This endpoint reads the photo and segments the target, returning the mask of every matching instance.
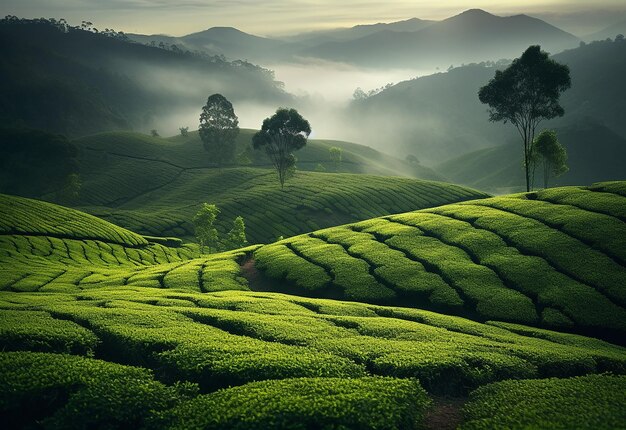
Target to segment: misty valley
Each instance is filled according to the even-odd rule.
[[[0,11],[0,104],[0,419],[5,429],[607,429],[626,429],[626,20],[625,5],[607,0],[596,4],[497,2],[484,11],[463,0],[455,4],[391,1],[387,4],[274,1],[261,7],[254,2],[80,1],[7,1]]]

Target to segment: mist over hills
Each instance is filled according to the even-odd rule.
[[[73,136],[108,130],[139,128],[148,130],[163,124],[155,120],[191,106],[201,107],[209,93],[220,91],[235,102],[280,103],[291,99],[275,81],[272,72],[242,61],[229,62],[222,59],[151,47],[77,28],[61,28],[47,21],[16,20],[0,21],[0,44],[3,53],[0,62],[0,124],[44,129]]]
[[[626,35],[626,20],[623,20],[601,30],[585,36],[584,35],[583,40],[587,41],[591,41],[604,40],[608,38],[614,39],[618,34]]]
[[[442,21],[423,20],[416,18],[385,24],[362,25],[346,28],[303,33],[279,39],[259,37],[231,28],[216,27],[182,37],[130,35],[131,39],[144,43],[161,43],[178,44],[186,49],[199,50],[215,55],[223,55],[231,59],[237,58],[248,59],[261,64],[267,64],[279,61],[297,61],[303,58],[311,58],[376,68],[401,68],[412,67],[423,68],[448,67],[449,65],[513,57],[519,51],[532,44],[540,44],[553,53],[577,46],[580,39],[541,20],[524,15],[505,17],[496,16],[479,9],[472,9]]]
[[[346,41],[353,40],[383,31],[408,32],[413,32],[423,29],[436,22],[431,20],[424,20],[417,18],[413,18],[405,20],[389,23],[380,23],[368,25],[357,25],[350,28],[344,28],[328,30],[322,30],[297,34],[283,39],[287,40],[297,42],[310,47],[329,42]]]
[[[308,50],[304,54],[314,57],[372,67],[444,67],[454,64],[510,58],[518,52],[532,44],[540,44],[550,51],[555,52],[576,46],[580,39],[538,19],[523,15],[507,17],[499,17],[478,9],[472,9],[415,32],[399,32],[383,31],[353,41],[328,43]]]
[[[500,65],[482,63],[456,68],[450,71],[403,82],[363,100],[352,102],[352,115],[368,128],[362,132],[364,137],[369,135],[373,144],[385,138],[402,144],[387,148],[390,152],[414,154],[427,163],[437,164],[466,152],[507,144],[518,144],[519,138],[511,125],[488,122],[487,107],[478,100],[477,91],[492,78]],[[588,147],[595,147],[599,150],[593,155],[596,161],[583,169],[586,173],[570,173],[572,182],[581,183],[599,181],[607,173],[602,165],[613,165],[615,159],[626,164],[625,152],[614,150],[623,146],[619,143],[603,146],[608,142],[619,142],[626,134],[626,90],[622,78],[626,73],[626,43],[622,41],[604,41],[589,44],[555,55],[553,59],[570,66],[573,87],[563,94],[562,103],[565,109],[565,116],[542,124],[542,128],[554,128],[565,131],[571,130],[578,124],[587,124],[598,133],[565,133],[562,142],[568,149],[571,159],[576,159],[578,150]],[[492,174],[495,167],[488,169],[483,165],[474,172],[473,179],[466,183],[478,186],[476,182],[482,177]],[[448,177],[460,179],[465,173],[452,174],[448,171]],[[573,183],[565,176],[564,183]],[[600,140],[602,145],[596,146]]]
[[[163,35],[151,35],[129,34],[129,39],[146,44],[156,44],[163,43],[167,45],[176,45],[184,49],[203,52],[212,55],[222,55],[232,60],[243,59],[258,62],[270,62],[288,59],[303,47],[301,45],[276,39],[261,37],[249,34],[232,27],[213,27],[206,30],[194,33],[181,37],[175,37]]]

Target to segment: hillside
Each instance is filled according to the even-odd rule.
[[[411,19],[388,23],[380,23],[365,25],[358,25],[348,28],[342,28],[301,33],[291,36],[285,38],[286,40],[296,42],[310,47],[320,45],[324,43],[330,42],[354,40],[383,31],[404,32],[412,32],[420,30],[434,23],[435,21],[412,18]]]
[[[291,54],[303,48],[298,44],[285,41],[252,35],[231,27],[213,27],[206,30],[179,37],[156,35],[129,34],[129,39],[145,44],[159,43],[174,44],[184,49],[203,52],[212,55],[222,55],[231,60],[247,60],[263,64],[274,61],[279,61],[289,59]]]
[[[626,35],[626,20],[623,20],[601,30],[583,37],[583,40],[588,41],[588,42],[605,40],[608,38],[613,39],[620,35]]]
[[[362,142],[376,147],[377,142],[392,136],[397,143],[393,149],[400,154],[413,153],[425,164],[433,166],[459,156],[463,153],[505,144],[517,144],[520,138],[514,128],[508,124],[488,122],[487,106],[480,103],[477,95],[479,88],[487,83],[494,75],[496,70],[507,66],[482,63],[455,68],[449,71],[402,82],[362,101],[355,101],[351,107],[351,118],[364,125]],[[581,124],[598,124],[609,129],[598,138],[614,134],[626,137],[626,89],[622,77],[626,72],[626,42],[596,42],[555,55],[553,59],[570,67],[572,87],[563,94],[561,99],[566,115],[559,119],[542,123],[540,128],[574,129]],[[568,141],[562,141],[567,147],[582,148],[595,145],[595,138],[589,139],[589,135],[569,133]],[[609,152],[595,151],[594,156],[594,165],[611,164],[613,159],[622,155]],[[592,181],[604,180],[602,170],[595,169]],[[570,151],[573,158],[578,156]]]
[[[228,231],[234,218],[240,215],[245,219],[249,242],[254,243],[268,243],[280,236],[290,236],[321,228],[393,213],[485,196],[485,194],[461,187],[406,178],[298,171],[281,193],[275,175],[263,153],[251,151],[247,156],[251,166],[216,168],[209,160],[195,132],[187,138],[181,136],[168,139],[160,139],[134,133],[107,133],[75,140],[81,151],[80,161],[82,185],[80,199],[75,205],[86,211],[142,234],[193,238],[192,218],[202,202],[216,203],[222,212],[218,222],[218,229]],[[389,174],[412,174],[438,178],[432,171],[397,160],[366,147],[345,142],[312,140],[305,148],[297,153],[299,169],[314,169],[321,163],[331,172],[336,168],[329,161],[329,146],[344,147],[343,160],[338,168],[339,172]],[[244,152],[249,146],[252,130],[243,130],[238,141],[239,152]]]
[[[369,427],[380,421],[380,428],[416,428],[433,423],[431,415],[450,408],[439,396],[463,396],[479,387],[465,408],[468,429],[485,416],[484,408],[501,398],[512,403],[511,410],[531,426],[549,419],[560,422],[589,419],[599,392],[615,407],[603,409],[601,422],[619,422],[623,408],[623,377],[603,375],[569,379],[549,379],[608,372],[623,374],[626,367],[626,349],[599,340],[498,321],[485,323],[423,310],[243,290],[260,286],[246,271],[246,258],[302,241],[302,256],[317,248],[318,256],[337,257],[318,246],[308,246],[316,236],[347,243],[361,226],[379,238],[394,235],[386,242],[414,241],[412,251],[402,258],[363,243],[347,248],[351,253],[368,252],[368,259],[385,259],[388,264],[403,265],[402,280],[413,281],[416,264],[405,260],[415,253],[433,261],[431,268],[446,263],[445,272],[471,282],[477,279],[464,256],[448,257],[427,230],[439,226],[447,230],[446,242],[468,234],[467,229],[449,228],[455,220],[434,214],[455,212],[473,218],[476,210],[507,202],[518,211],[530,211],[533,217],[568,219],[561,229],[571,240],[557,243],[578,259],[580,272],[588,271],[586,256],[608,280],[618,280],[621,271],[606,268],[602,253],[623,251],[621,228],[626,217],[624,183],[607,183],[590,190],[571,188],[536,195],[533,201],[521,195],[450,206],[326,230],[273,245],[208,256],[193,255],[189,249],[131,242],[134,234],[76,211],[28,199],[2,196],[3,225],[0,235],[0,263],[11,270],[0,271],[0,413],[12,428],[44,423],[48,428],[91,427],[105,423],[114,428],[133,422],[136,428],[241,428],[266,428],[279,420],[281,427],[324,421]],[[607,325],[613,314],[612,306],[598,299],[599,292],[590,286],[584,298],[576,294],[571,280],[566,282],[570,296],[540,286],[540,299],[550,301],[543,314],[562,324],[573,297],[581,300],[586,308],[575,318],[577,322],[593,314]],[[532,246],[521,254],[490,241],[485,229],[512,222],[501,215],[476,219],[484,238],[474,244],[494,266],[523,274],[528,282],[543,279],[527,272]],[[503,299],[514,318],[529,310],[513,291],[505,295],[491,284],[484,265],[480,288],[494,299],[485,309],[499,312]],[[540,417],[527,413],[511,399],[531,391],[534,405],[553,409]],[[311,265],[302,264],[288,279],[317,279]],[[351,278],[367,289],[363,266],[352,268]],[[574,236],[584,233],[587,252],[572,246]],[[524,238],[543,232],[540,227],[523,225]],[[416,227],[387,225],[408,221],[425,229],[427,236],[415,233]],[[488,418],[496,423],[510,423],[510,417],[492,413]],[[59,217],[72,220],[57,239]],[[540,241],[547,259],[554,258],[547,241]],[[539,210],[542,200],[563,203]],[[573,205],[587,208],[587,218],[580,217]],[[372,276],[385,276],[384,266],[371,270]],[[342,265],[348,261],[344,255],[328,264]],[[572,395],[580,407],[567,409]],[[44,406],[29,414],[33,401]],[[278,290],[285,283],[271,281]],[[510,379],[529,379],[525,381],[497,382]],[[462,406],[466,397],[455,398]],[[606,298],[615,291],[607,287]],[[49,401],[51,394],[62,400]],[[430,294],[445,299],[447,294]]]
[[[590,184],[594,182],[624,178],[624,163],[626,159],[626,140],[602,125],[589,121],[582,121],[574,125],[556,128],[559,140],[565,147],[568,153],[568,165],[570,170],[561,176],[550,180],[549,186],[559,186],[581,184]],[[525,179],[521,162],[522,150],[520,142],[474,151],[454,158],[436,166],[435,169],[454,183],[462,184],[495,194],[525,190]],[[537,171],[535,177],[535,185],[541,187],[543,183],[542,173]]]
[[[439,22],[433,23],[417,31],[405,31],[401,32],[385,30],[354,40],[334,42],[330,42],[305,50],[302,55],[329,60],[343,62],[371,67],[414,67],[419,69],[446,68],[451,64],[457,64],[509,58],[533,44],[540,44],[552,52],[556,52],[575,47],[579,41],[576,37],[538,19],[523,15],[499,17],[478,9],[472,9]]]
[[[3,54],[0,60],[0,125],[37,128],[73,136],[79,136],[100,131],[138,128],[148,130],[172,115],[189,108],[203,105],[208,94],[220,91],[234,102],[281,103],[291,99],[280,88],[269,71],[245,62],[227,62],[222,59],[131,43],[122,35],[97,33],[49,20],[21,20],[9,17],[0,21],[0,44]],[[177,81],[178,85],[166,84]]]
[[[569,330],[622,342],[626,333],[626,223],[626,182],[608,182],[585,188],[558,188],[532,193],[478,200],[385,217],[318,231],[259,248],[254,253],[256,267],[273,281],[270,286],[283,285],[280,291],[311,296],[418,307],[465,316],[479,320],[500,320],[555,329]]]

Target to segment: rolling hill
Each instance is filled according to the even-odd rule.
[[[597,41],[602,41],[608,39],[606,38],[615,39],[619,35],[626,35],[626,20],[623,20],[601,30],[583,37],[583,40],[590,42]]]
[[[52,20],[27,20],[8,17],[0,21],[0,44],[3,54],[0,63],[0,125],[43,129],[76,137],[101,131],[138,128],[146,130],[154,127],[163,119],[191,106],[202,106],[208,94],[219,91],[235,102],[282,103],[292,99],[275,83],[272,72],[245,62],[228,62],[223,59],[158,48],[130,42],[117,33],[108,35],[68,26]]]
[[[402,82],[367,99],[354,102],[351,108],[351,117],[363,125],[361,142],[376,147],[376,143],[392,135],[397,143],[394,148],[397,153],[413,153],[427,165],[435,166],[465,153],[505,144],[518,144],[519,138],[514,128],[508,124],[488,122],[487,106],[480,103],[477,95],[479,88],[487,83],[499,68],[503,68],[507,64],[487,64],[483,63],[454,68],[449,71]],[[626,87],[622,78],[626,71],[626,42],[605,42],[592,43],[552,56],[553,59],[570,67],[572,87],[560,97],[566,113],[564,117],[541,124],[541,128],[555,128],[568,133],[568,141],[562,141],[570,150],[571,158],[582,158],[586,152],[575,155],[576,148],[595,147],[595,141],[607,138],[614,142],[614,135],[626,137]],[[595,151],[593,166],[612,164],[616,159],[623,163],[622,153]],[[577,184],[588,184],[606,179],[601,169],[594,169],[591,181]],[[596,137],[584,132],[579,137],[575,130],[586,126],[597,129],[600,134]],[[487,176],[499,166],[492,166],[488,171],[475,173]]]
[[[407,178],[375,176],[362,174],[368,172],[380,175],[401,174],[438,178],[432,171],[397,160],[366,147],[345,142],[312,140],[305,148],[297,153],[299,169],[314,169],[320,163],[332,172],[335,167],[329,161],[329,146],[343,147],[344,151],[339,171],[360,174],[307,172],[299,171],[288,181],[284,193],[280,191],[274,171],[269,169],[268,161],[262,153],[248,153],[249,167],[238,165],[216,168],[207,157],[195,132],[187,138],[180,136],[169,139],[160,139],[134,133],[108,133],[81,138],[75,141],[81,152],[80,158],[82,187],[80,200],[76,204],[81,209],[141,233],[159,236],[193,237],[192,218],[202,202],[216,203],[222,212],[217,225],[220,230],[228,231],[234,218],[240,215],[246,220],[248,239],[254,243],[268,243],[280,236],[289,236],[330,226],[397,212],[487,196],[483,193],[461,187]],[[242,130],[238,139],[239,152],[246,152],[253,130]]]
[[[626,186],[624,182],[608,182],[585,188],[558,188],[532,193],[477,200],[390,216],[318,231],[261,247],[254,252],[255,266],[272,281],[284,280],[284,292],[374,303],[413,306],[470,317],[480,321],[499,320],[554,329],[568,330],[622,342],[626,333],[626,241]]]
[[[137,428],[241,428],[264,428],[277,422],[285,428],[304,422],[406,428],[426,426],[441,407],[450,411],[439,395],[463,396],[477,388],[465,408],[465,428],[475,428],[495,402],[511,403],[511,414],[489,414],[490,423],[507,425],[513,416],[527,424],[582,422],[594,414],[599,395],[613,406],[602,409],[598,429],[621,421],[623,376],[590,374],[626,372],[626,349],[596,339],[504,322],[531,314],[544,303],[542,322],[566,331],[584,327],[586,319],[610,326],[615,309],[606,301],[620,291],[610,286],[624,271],[606,266],[609,255],[622,264],[625,183],[605,183],[591,189],[565,188],[548,192],[477,201],[389,217],[321,231],[274,244],[207,256],[195,255],[193,249],[163,246],[80,212],[38,201],[7,196],[1,198],[0,263],[11,270],[0,270],[0,410],[9,426],[22,427],[38,423],[54,428],[133,425]],[[426,310],[315,298],[247,290],[260,287],[246,265],[254,254],[258,266],[264,255],[291,246],[313,262],[325,257],[337,286],[343,278],[354,282],[344,291],[357,294],[376,288],[366,277],[386,277],[385,268],[394,268],[402,283],[418,282],[414,270],[430,273],[435,289],[437,266],[467,295],[482,291],[490,302],[476,307],[493,321],[479,322]],[[272,262],[298,270],[287,276],[291,281],[318,280],[316,264],[293,265],[278,256]],[[540,264],[552,264],[555,269],[544,271],[559,286],[541,285],[529,269]],[[531,415],[517,399],[531,391],[533,408],[547,408],[545,414]],[[497,287],[487,273],[490,267],[501,277],[517,275],[517,282]],[[346,278],[340,268],[350,262],[349,255],[365,255]],[[580,299],[585,308],[568,320],[572,299]],[[403,258],[380,248],[387,245],[407,249]],[[532,284],[538,294],[535,307],[523,286]],[[277,274],[271,285],[280,290],[286,282]],[[567,280],[565,273],[578,270],[577,280]],[[368,270],[366,261],[386,262]],[[433,292],[431,298],[445,299],[452,296]],[[404,303],[429,307],[428,300]],[[463,239],[466,251],[451,245]],[[420,269],[414,258],[422,259],[427,270]],[[325,295],[310,288],[306,295]],[[33,401],[42,406],[30,414]],[[578,407],[568,406],[573,395]],[[517,236],[505,233],[519,227]],[[437,227],[445,231],[438,240]],[[473,290],[466,287],[480,279]],[[533,256],[541,246],[541,257]],[[510,313],[499,313],[504,305]]]
[[[231,27],[213,27],[206,30],[179,37],[160,35],[151,35],[131,34],[127,36],[132,40],[146,44],[158,43],[174,44],[184,49],[203,52],[212,55],[222,55],[232,60],[248,60],[263,64],[270,62],[289,59],[293,53],[301,49],[301,45],[281,40],[252,35]]]
[[[549,186],[559,186],[581,184],[590,184],[597,181],[613,180],[624,176],[624,162],[626,158],[626,140],[603,125],[590,121],[582,121],[574,125],[556,128],[560,142],[564,145],[568,153],[568,165],[570,170],[558,178],[551,178]],[[522,155],[521,144],[515,143],[475,151],[449,160],[436,166],[435,169],[454,183],[462,184],[495,194],[519,191],[525,188],[524,172],[521,161]],[[542,172],[537,171],[535,177],[535,186],[542,186],[543,182]]]
[[[419,18],[412,18],[406,20],[389,23],[379,23],[367,25],[358,25],[348,28],[343,28],[302,33],[283,38],[287,40],[311,47],[320,45],[324,43],[330,42],[354,40],[383,31],[404,32],[412,32],[420,30],[434,23],[436,21],[417,19]]]
[[[551,52],[557,52],[577,46],[579,39],[538,19],[523,15],[499,17],[478,9],[471,9],[450,18],[431,24],[420,30],[411,32],[401,32],[385,30],[356,39],[343,42],[329,42],[304,51],[301,55],[371,67],[414,67],[419,69],[446,68],[451,64],[457,64],[510,58],[531,45],[540,44]]]
[[[626,276],[625,230],[626,212],[626,190],[624,182],[608,182],[589,187],[569,187],[451,204],[324,229],[269,244],[223,254],[199,255],[196,246],[170,247],[162,240],[139,238],[130,232],[126,241],[111,238],[127,237],[120,233],[88,238],[78,230],[73,234],[58,235],[54,230],[25,230],[26,216],[32,225],[51,224],[67,209],[57,208],[43,219],[28,214],[46,213],[37,206],[51,204],[15,197],[3,197],[5,226],[3,238],[3,263],[19,261],[0,281],[3,289],[33,291],[54,289],[58,286],[74,291],[99,284],[170,288],[184,278],[187,290],[203,291],[238,289],[282,292],[296,295],[419,308],[463,316],[479,321],[494,320],[580,333],[622,343],[626,329],[626,298],[623,287]],[[73,212],[66,217],[75,220],[68,227],[94,224],[88,215]],[[104,222],[103,232],[120,229]]]

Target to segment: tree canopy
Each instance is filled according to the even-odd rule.
[[[232,161],[234,158],[236,146],[235,141],[239,133],[238,120],[233,107],[230,101],[220,94],[214,94],[207,98],[207,103],[202,109],[200,119],[199,134],[205,149],[217,164]]]
[[[309,122],[300,115],[296,109],[279,108],[273,116],[265,119],[263,122],[261,130],[254,135],[252,140],[254,148],[258,150],[264,148],[278,174],[280,183],[282,188],[287,177],[289,169],[293,167],[295,163],[295,158],[292,152],[300,149],[306,145],[308,137],[312,131]]]
[[[567,154],[565,148],[559,142],[555,131],[547,130],[543,130],[533,142],[532,148],[533,160],[536,163],[542,162],[543,168],[543,172],[544,188],[548,188],[549,180],[551,176],[557,177],[567,172],[569,169],[567,165]]]
[[[220,248],[219,236],[217,230],[214,225],[220,211],[215,204],[202,203],[202,206],[195,215],[193,219],[193,223],[195,228],[196,237],[200,245],[201,252],[204,252],[205,247],[209,248],[209,253],[218,251]]]
[[[564,109],[559,103],[560,94],[571,86],[571,80],[568,66],[559,63],[549,58],[548,53],[541,51],[540,46],[530,46],[519,58],[515,59],[511,65],[505,69],[497,72],[487,85],[481,87],[478,94],[481,102],[489,105],[489,120],[495,122],[510,122],[515,126],[523,140],[524,150],[524,162],[527,191],[530,191],[531,181],[530,167],[531,161],[531,147],[537,127],[543,120],[550,119],[564,115]]]

